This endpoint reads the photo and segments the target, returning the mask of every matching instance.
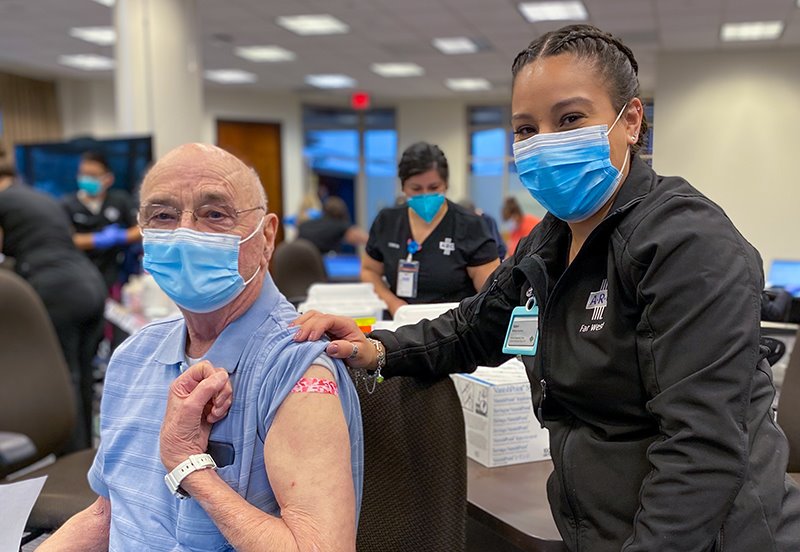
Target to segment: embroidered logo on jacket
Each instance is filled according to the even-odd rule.
[[[587,310],[593,310],[592,317],[592,321],[601,320],[603,317],[604,310],[608,302],[608,282],[606,278],[602,282],[600,290],[591,292],[588,299],[586,307]]]

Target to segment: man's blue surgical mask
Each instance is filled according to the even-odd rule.
[[[243,240],[238,235],[202,232],[184,228],[172,230],[143,229],[143,243],[144,251],[143,266],[153,277],[161,289],[180,307],[193,313],[208,313],[221,308],[233,301],[256,276],[261,267],[245,282],[239,273],[238,264],[240,245],[253,237],[262,228],[263,216],[256,229]]]
[[[90,196],[96,196],[100,194],[102,190],[102,183],[100,179],[93,177],[80,175],[77,180],[78,188],[83,191]]]
[[[408,206],[412,209],[427,223],[431,223],[435,217],[445,200],[445,195],[442,193],[431,193],[427,194],[422,194],[408,197],[407,202]]]
[[[556,217],[567,222],[579,222],[587,219],[599,211],[613,195],[620,182],[629,155],[627,151],[621,172],[611,162],[608,135],[621,117],[627,104],[619,113],[611,127],[607,129],[606,125],[596,125],[569,131],[540,134],[513,144],[515,162],[521,182],[538,202]]]

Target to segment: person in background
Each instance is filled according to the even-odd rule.
[[[333,252],[339,252],[343,243],[355,246],[366,245],[369,236],[364,230],[357,226],[351,224],[347,206],[343,200],[336,196],[330,196],[324,202],[322,208],[322,217],[308,220],[300,224],[298,231],[298,238],[305,239],[314,244],[323,255]]]
[[[77,176],[78,192],[66,198],[63,204],[74,229],[73,239],[76,246],[83,251],[97,267],[103,276],[108,289],[112,288],[119,278],[120,267],[124,259],[124,249],[126,245],[142,240],[136,220],[136,204],[126,191],[118,189],[111,189],[115,178],[103,153],[90,151],[82,155]]]
[[[480,217],[445,199],[448,186],[449,169],[446,157],[438,147],[424,142],[410,145],[403,153],[398,168],[401,188],[407,199],[406,205],[383,209],[373,221],[362,263],[361,279],[374,285],[375,291],[387,305],[392,316],[399,307],[408,303],[434,303],[458,301],[473,294],[482,287],[487,277],[499,264],[496,245]]]
[[[363,435],[357,392],[343,364],[324,355],[322,344],[294,343],[286,326],[298,314],[276,288],[268,272],[279,219],[268,211],[267,199],[256,172],[222,149],[204,144],[186,144],[165,155],[146,176],[142,187],[139,219],[144,235],[144,266],[167,295],[175,301],[184,315],[158,321],[135,333],[116,350],[109,364],[101,409],[101,441],[87,480],[99,498],[88,508],[72,517],[37,550],[58,552],[106,550],[129,551],[354,551],[363,475]]]
[[[103,279],[95,266],[73,244],[69,223],[59,203],[53,198],[17,181],[14,168],[0,157],[0,253],[14,259],[14,270],[32,286],[42,300],[54,327],[70,371],[77,411],[75,429],[64,453],[91,447],[92,425],[93,373],[92,362],[102,335],[106,289]]]
[[[528,236],[533,229],[541,220],[531,214],[524,213],[517,199],[513,197],[507,197],[504,201],[502,209],[503,226],[504,234],[508,235],[507,243],[508,249],[512,253],[516,251],[519,241]]]
[[[308,192],[303,197],[300,204],[298,213],[294,221],[298,226],[307,221],[319,218],[322,214],[322,206],[318,194],[314,192]]]
[[[647,127],[639,92],[638,64],[631,50],[617,38],[590,25],[570,25],[537,37],[513,61],[511,109],[515,161],[523,186],[549,212],[478,294],[433,320],[364,336],[351,319],[310,312],[299,319],[298,342],[328,333],[340,339],[328,344],[327,353],[381,376],[415,376],[427,379],[499,364],[519,354],[529,376],[534,414],[548,431],[554,470],[546,485],[551,511],[567,550],[595,552],[797,552],[800,544],[800,489],[787,473],[790,445],[774,419],[772,373],[760,342],[760,306],[764,280],[760,256],[720,208],[681,177],[657,175],[638,155]]]
[[[474,202],[468,199],[464,199],[458,203],[463,208],[481,217],[485,224],[490,234],[497,244],[497,248],[499,260],[502,261],[507,256],[507,248],[505,243],[501,236],[497,223],[494,218],[486,213],[481,209],[476,208]]]

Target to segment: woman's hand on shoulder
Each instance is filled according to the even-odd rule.
[[[353,319],[345,317],[326,314],[312,310],[302,315],[289,326],[299,327],[293,339],[298,342],[320,340],[325,334],[332,338],[326,349],[326,353],[333,358],[343,359],[351,368],[374,370],[377,366],[377,352],[374,345],[368,341]]]

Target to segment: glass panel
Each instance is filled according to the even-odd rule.
[[[303,125],[306,130],[317,128],[332,129],[353,128],[357,128],[358,124],[358,116],[355,111],[347,109],[316,107],[307,107],[303,108]]]
[[[367,219],[365,223],[366,228],[370,227],[375,217],[381,209],[394,205],[395,198],[399,191],[396,174],[397,131],[393,130],[365,130],[366,184]],[[394,116],[392,111],[392,121]]]
[[[471,174],[469,179],[470,187],[470,197],[477,208],[482,210],[487,214],[493,217],[499,224],[501,220],[500,216],[501,212],[503,196],[502,160],[496,163],[500,168],[500,174]]]
[[[468,118],[470,126],[506,126],[508,123],[506,112],[506,108],[498,106],[480,106],[469,108]]]
[[[471,132],[471,154],[474,161],[483,158],[504,158],[506,155],[506,131],[502,128],[494,128],[483,130],[476,130]]]
[[[395,129],[395,113],[394,109],[385,108],[383,109],[374,109],[365,113],[365,128],[370,129]]]
[[[359,143],[358,130],[310,130],[306,131],[304,154],[311,169],[317,173],[330,173],[352,175],[357,175],[359,170]]]

